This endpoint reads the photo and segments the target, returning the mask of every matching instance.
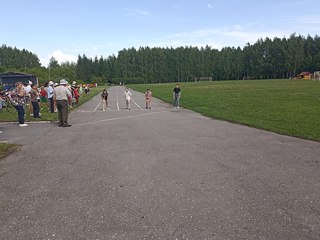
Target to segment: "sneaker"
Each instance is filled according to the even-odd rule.
[[[27,127],[29,125],[27,124],[19,124],[20,127]]]

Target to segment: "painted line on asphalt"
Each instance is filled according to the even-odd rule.
[[[162,113],[166,112],[170,112],[168,111],[162,111],[158,112],[154,112],[141,114],[128,116],[122,117],[113,118],[101,120],[99,121],[86,122],[86,123],[73,124],[72,127],[87,125],[92,124],[107,122],[112,121],[124,119],[133,118],[137,117],[150,115]]]
[[[123,111],[127,112],[130,110],[126,109],[119,109],[121,110],[114,109],[110,109],[104,112],[102,110],[99,110],[95,112],[98,113],[103,112],[105,115],[108,112],[114,112]],[[91,110],[77,110],[78,113],[92,113],[95,111]],[[146,111],[146,109],[131,109],[130,112],[139,111]],[[154,107],[153,110],[156,110]]]
[[[141,109],[139,110],[144,110],[135,102],[132,98],[133,103],[139,108]]]
[[[93,111],[93,112],[97,112],[96,111],[100,105],[101,103],[101,101],[99,101],[98,105],[96,107]]]
[[[26,124],[30,124],[43,123],[51,123],[51,121],[30,121],[32,122],[25,121]],[[17,124],[18,126],[18,122],[17,121],[13,122],[14,121],[10,122],[0,122],[0,125],[13,124]]]
[[[118,111],[120,110],[119,106],[119,102],[117,89],[116,87],[116,97],[117,105],[116,103]]]

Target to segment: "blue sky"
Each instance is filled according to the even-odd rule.
[[[288,37],[293,33],[313,36],[320,35],[320,0],[314,0],[113,0],[79,0],[75,1],[67,0],[0,0],[1,11],[0,16],[1,27],[0,36],[0,44],[29,50],[38,55],[42,64],[46,67],[51,56],[55,57],[59,62],[66,61],[76,61],[78,55],[84,54],[88,57],[102,56],[105,58],[125,48],[145,46],[155,47],[203,46],[208,45],[219,50],[225,46],[243,47],[247,43],[253,44],[260,38]]]

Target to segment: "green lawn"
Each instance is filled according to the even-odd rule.
[[[320,81],[304,80],[252,80],[248,81],[223,81],[188,83],[179,83],[182,90],[181,106],[195,111],[216,119],[221,119],[275,132],[282,134],[320,141]],[[168,102],[172,102],[172,90],[176,84],[155,84],[153,85],[130,85],[131,88],[144,92],[149,87],[152,91],[154,96]]]

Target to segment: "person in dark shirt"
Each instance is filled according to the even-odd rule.
[[[31,89],[29,93],[30,95],[30,104],[32,104],[33,116],[35,118],[40,118],[39,111],[40,111],[39,106],[38,99],[39,93],[37,89],[37,86],[33,84],[31,85]]]
[[[179,102],[181,95],[181,90],[178,83],[177,85],[176,83],[176,86],[173,90],[173,94],[174,104],[173,104],[175,108],[179,108],[180,106],[179,107]]]
[[[104,89],[101,95],[102,101],[103,111],[109,110],[108,105],[108,93],[106,89]]]

